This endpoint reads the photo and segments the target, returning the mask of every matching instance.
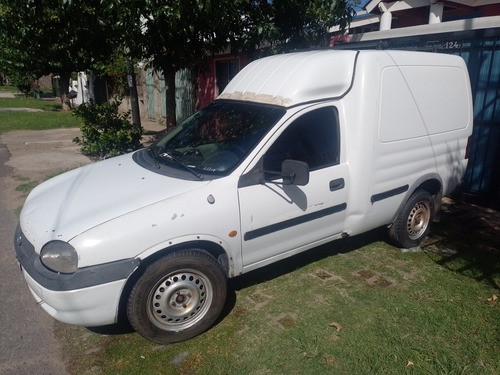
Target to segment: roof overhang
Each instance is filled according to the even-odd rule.
[[[387,10],[393,11],[397,11],[416,8],[427,6],[430,6],[431,4],[439,2],[438,0],[402,0],[391,2],[387,2],[379,0],[373,0],[365,5],[364,9],[369,13],[375,13],[379,12],[380,7]],[[488,5],[496,4],[500,3],[500,0],[447,0],[441,2],[450,4],[454,3],[471,7],[478,7]]]
[[[371,32],[352,35],[351,42],[357,42],[378,40],[385,39],[405,37],[422,35],[446,33],[454,32],[467,31],[496,28],[500,28],[500,16],[492,16],[458,20],[434,24],[428,24],[410,27]]]

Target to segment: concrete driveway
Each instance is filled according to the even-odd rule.
[[[16,96],[11,92],[6,92],[0,91],[0,98],[13,98]]]

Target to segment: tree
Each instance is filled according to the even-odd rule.
[[[358,0],[277,0],[270,1],[266,0],[254,1],[244,2],[243,33],[235,41],[235,48],[248,51],[258,48],[262,49],[268,54],[280,53],[309,48],[328,47],[327,32],[333,26],[340,25],[341,29],[346,29],[355,13],[353,6],[358,3]]]
[[[135,30],[139,24],[142,29],[140,34],[127,33],[127,38],[131,43],[133,49],[130,54],[137,58],[142,56],[149,60],[154,69],[162,73],[165,79],[166,95],[167,128],[172,127],[176,124],[175,111],[175,73],[179,70],[185,68],[191,68],[201,61],[208,54],[218,53],[228,46],[229,38],[238,25],[240,15],[238,7],[240,0],[173,0],[167,1],[145,0],[117,0],[107,6],[121,8],[119,23],[131,26],[126,29]],[[140,45],[142,49],[135,48]]]
[[[151,61],[153,67],[164,75],[166,86],[166,98],[167,128],[172,127],[176,124],[175,113],[175,72],[181,69],[194,67],[208,55],[215,54],[230,47],[233,52],[244,51],[250,52],[261,46],[264,42],[271,46],[270,53],[323,45],[328,28],[337,24],[346,25],[353,13],[352,8],[347,0],[171,0],[167,2],[161,2],[154,0],[116,0],[109,6],[127,10],[122,12],[120,22],[125,25],[130,25],[129,30],[136,30],[138,22],[142,28],[142,34],[128,34],[127,39],[143,47],[142,54]]]
[[[6,70],[38,78],[51,73],[60,76],[61,82],[61,100],[64,109],[69,109],[70,102],[67,96],[69,79],[72,72],[90,69],[98,62],[106,61],[122,41],[123,30],[103,20],[112,20],[117,17],[117,9],[101,7],[101,0],[84,0],[80,1],[62,0],[0,0],[0,26],[1,52],[0,61]]]
[[[350,0],[119,0],[0,0],[0,53],[4,54],[0,59],[12,69],[16,69],[26,74],[37,76],[51,73],[60,74],[62,83],[62,102],[66,105],[67,82],[71,72],[90,69],[109,60],[112,53],[118,49],[126,51],[129,58],[150,60],[153,67],[164,75],[166,84],[167,127],[175,126],[175,73],[181,69],[194,67],[208,55],[215,54],[229,47],[232,52],[245,51],[250,52],[265,45],[267,54],[325,45],[325,35],[329,27],[338,24],[345,26],[351,19],[353,13]]]

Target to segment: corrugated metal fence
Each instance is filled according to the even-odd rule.
[[[193,85],[194,78],[192,75],[192,71],[188,69],[184,69],[177,72],[176,75],[176,118],[178,122],[183,120],[192,114],[196,111],[196,94],[194,84]]]
[[[487,199],[498,199],[498,191],[500,187],[500,75],[500,38],[496,37],[491,39],[467,41],[462,43],[459,53],[467,63],[470,75],[474,102],[474,130],[471,145],[469,164],[466,174],[467,189],[473,194],[480,195]]]
[[[177,122],[181,121],[195,112],[196,108],[195,88],[191,70],[186,69],[177,72],[175,80],[176,88],[176,116]],[[145,70],[145,79],[147,99],[147,110],[149,118],[157,118],[161,115],[163,119],[166,117],[166,103],[165,82],[163,76],[159,74],[154,74],[152,69]]]

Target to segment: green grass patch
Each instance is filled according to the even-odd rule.
[[[29,181],[29,182],[21,184],[20,185],[16,187],[16,191],[23,193],[23,196],[27,196],[31,190],[39,184],[39,182],[37,181]]]
[[[18,87],[10,86],[0,86],[0,92],[8,92],[17,93],[20,91],[16,88]]]
[[[58,333],[63,339],[67,350],[70,372],[76,374],[300,374],[500,374],[500,357],[497,352],[500,345],[500,301],[495,299],[500,287],[500,256],[497,245],[499,216],[494,213],[498,226],[481,228],[485,233],[479,242],[471,248],[468,232],[461,230],[460,218],[448,212],[419,252],[404,252],[379,240],[383,233],[377,231],[345,240],[333,242],[300,255],[231,280],[227,307],[218,324],[207,332],[189,341],[165,346],[154,344],[127,330],[94,331],[57,323]],[[465,215],[461,218],[476,228],[483,218]]]
[[[19,175],[15,174],[10,176],[19,184],[15,189],[16,191],[21,193],[20,195],[21,197],[26,198],[33,188],[35,188],[40,182],[21,175]],[[22,205],[21,207],[18,207],[15,211],[16,216],[17,218],[20,214],[22,209]]]
[[[60,101],[48,100],[43,100],[37,99],[30,97],[25,98],[23,97],[18,97],[14,98],[0,98],[0,108],[26,108],[39,109],[47,111],[57,111],[61,110],[61,105]]]
[[[61,105],[58,101],[48,100],[39,100],[32,98],[17,97],[15,98],[0,98],[0,133],[16,130],[42,130],[60,128],[72,128],[81,126],[82,122],[68,111],[61,111]],[[3,110],[2,112],[1,108],[28,108],[36,110],[38,112],[11,111]]]
[[[0,133],[16,130],[42,130],[60,128],[73,128],[81,126],[81,121],[72,115],[71,112],[20,112],[0,111]]]

